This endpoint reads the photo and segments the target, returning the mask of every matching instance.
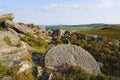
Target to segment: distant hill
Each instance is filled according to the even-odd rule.
[[[105,37],[113,39],[119,39],[120,41],[120,25],[106,25],[100,28],[96,28],[98,29],[95,28],[90,30],[83,31],[79,31],[80,33],[85,34],[93,34]]]
[[[100,30],[119,30],[120,32],[120,25],[109,25],[105,27]]]
[[[95,28],[100,28],[106,26],[108,24],[104,24],[100,23],[102,24],[90,24],[76,25],[52,25],[46,26],[46,29],[49,30],[55,30],[60,28],[61,29],[67,30],[70,31],[77,31],[81,30],[79,31],[84,30],[82,31],[87,30],[89,30]]]
[[[114,39],[120,39],[120,24],[87,24],[83,25],[55,25],[49,26],[51,25],[47,26],[46,27],[47,30],[51,30],[62,29],[74,32],[79,32],[83,34],[93,34],[98,35],[109,38]]]

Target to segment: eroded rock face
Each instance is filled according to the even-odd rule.
[[[55,69],[62,65],[67,64],[74,66],[78,66],[93,74],[97,74],[100,73],[100,69],[96,61],[92,55],[88,52],[82,48],[78,46],[67,44],[60,44],[62,45],[57,45],[59,46],[54,47],[49,51],[45,57],[45,66],[49,68]]]
[[[15,34],[10,31],[0,31],[0,60],[2,64],[6,66],[11,68],[12,67],[16,66],[18,64],[15,64],[21,60],[21,59],[26,57],[30,55],[29,54],[26,44],[24,42],[20,41],[20,38]]]
[[[20,38],[15,34],[10,31],[0,31],[0,50],[2,50],[7,49],[10,45],[15,46],[20,44]]]

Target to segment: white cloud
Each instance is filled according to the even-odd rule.
[[[110,0],[101,0],[100,3],[97,4],[97,7],[104,8],[108,8],[113,6],[115,4]]]
[[[40,9],[46,10],[50,10],[63,11],[75,10],[84,9],[96,9],[105,8],[109,8],[113,6],[115,4],[110,0],[100,0],[100,1],[96,3],[91,3],[93,2],[89,3],[83,3],[69,4],[52,4],[45,6],[41,6]]]

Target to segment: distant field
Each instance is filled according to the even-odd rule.
[[[84,25],[80,26],[70,26],[72,27],[68,26],[64,26],[50,27],[46,29],[52,30],[61,29],[73,32],[78,32],[84,34],[94,34],[105,37],[112,39],[119,39],[120,41],[120,25],[105,25],[107,26],[101,25],[89,25],[85,26],[87,25]]]
[[[85,31],[90,30],[96,28],[100,28],[98,27],[102,28],[101,27],[105,25],[103,24],[90,24],[88,25],[59,25],[46,27],[48,31],[49,30],[63,29],[69,31],[75,32],[78,31]]]
[[[89,27],[83,26],[85,27],[51,27],[47,28],[47,30],[51,30],[62,29],[67,31],[76,32],[82,31],[86,31],[94,29],[93,27]]]
[[[112,39],[119,39],[120,41],[120,30],[104,30],[98,29],[100,30],[92,30],[84,31],[80,31],[80,33],[85,34],[94,34],[105,37]]]

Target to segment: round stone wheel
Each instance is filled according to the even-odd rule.
[[[92,55],[90,53],[79,46],[68,44],[61,44],[57,46],[52,48],[53,49],[49,50],[45,57],[45,67],[52,68],[50,69],[55,69],[62,65],[66,64],[74,66],[76,66],[80,67],[88,72],[93,74],[97,74],[100,73],[100,69],[96,61]]]

